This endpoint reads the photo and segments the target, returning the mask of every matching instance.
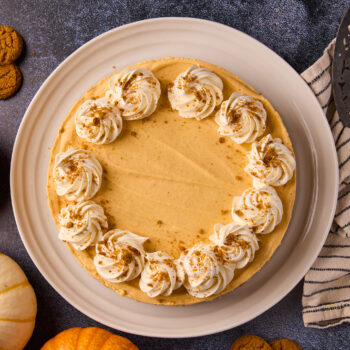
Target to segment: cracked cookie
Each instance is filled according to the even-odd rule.
[[[13,28],[6,26],[0,25],[0,65],[5,65],[14,62],[20,55],[22,51],[23,47],[23,41],[21,37]]]
[[[293,341],[289,339],[279,339],[281,340],[277,340],[270,342],[270,345],[273,350],[302,350],[302,349],[298,344]]]
[[[7,65],[0,65],[0,99],[6,99],[10,97],[14,94],[16,93],[20,86],[21,85],[22,77],[21,73],[18,67],[14,64],[9,64]]]
[[[272,350],[271,346],[263,339],[262,338],[255,335],[248,334],[242,336],[235,340],[230,349],[231,350]]]

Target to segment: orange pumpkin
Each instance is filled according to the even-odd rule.
[[[121,336],[115,335],[108,331],[100,328],[94,327],[83,328],[77,327],[68,329],[56,335],[56,336],[45,343],[41,350],[139,350],[139,348],[126,338]]]

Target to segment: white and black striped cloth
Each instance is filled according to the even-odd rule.
[[[305,277],[302,302],[303,306],[303,318],[305,326],[309,327],[324,328],[330,327],[350,320],[350,237],[350,201],[350,128],[344,127],[335,108],[332,93],[332,63],[335,42],[333,41],[325,51],[322,57],[303,73],[302,76],[314,92],[320,103],[330,125],[337,150],[340,175],[338,202],[335,217],[332,227],[322,251]]]

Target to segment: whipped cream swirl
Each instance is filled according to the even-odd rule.
[[[280,186],[286,184],[293,176],[296,164],[293,154],[282,142],[279,138],[274,138],[269,134],[263,138],[258,142],[253,143],[251,151],[248,154],[249,163],[244,170],[254,178],[255,186],[259,186],[259,184],[264,184],[276,186]]]
[[[78,109],[75,116],[75,120],[76,132],[78,136],[94,144],[108,144],[114,141],[120,133],[122,129],[122,119],[119,110],[105,99],[101,98],[102,99],[90,100],[85,101]]]
[[[146,258],[147,262],[141,275],[139,283],[140,289],[151,297],[161,296],[159,295],[167,296],[171,295],[173,291],[179,288],[183,283],[185,276],[184,271],[180,263],[164,252],[158,251],[153,253],[147,253]]]
[[[210,245],[198,244],[193,247],[189,250],[181,255],[180,260],[185,272],[185,276],[184,285],[190,295],[199,298],[203,298],[208,297],[214,294],[217,294],[224,290],[228,284],[233,279],[235,266],[234,264],[226,264],[222,261],[219,260],[214,251],[214,246]]]
[[[242,96],[237,91],[231,94],[228,100],[224,101],[221,105],[220,109],[216,115],[215,120],[220,127],[219,127],[218,131],[221,135],[230,137],[235,142],[239,144],[256,141],[254,140],[263,134],[266,128],[266,112],[262,102],[251,96]]]
[[[235,264],[237,268],[242,268],[254,259],[255,253],[259,248],[258,240],[255,234],[253,234],[247,226],[242,226],[234,223],[230,223],[226,225],[218,224],[214,225],[214,233],[209,239],[216,245],[214,249],[217,256],[221,257],[224,261]]]
[[[151,115],[156,109],[161,92],[160,83],[153,73],[147,69],[143,68],[127,68],[112,76],[109,82],[109,89],[106,96],[109,99],[121,110],[122,117],[127,120],[133,120],[145,118]]]
[[[96,244],[96,254],[94,258],[94,264],[99,275],[109,282],[117,283],[132,280],[139,276],[144,267],[145,257],[145,252],[143,246],[144,242],[149,238],[137,235],[128,231],[116,229],[108,232],[103,236],[103,242]]]
[[[57,186],[56,191],[59,196],[66,196],[67,199],[71,201],[83,201],[91,199],[98,191],[101,187],[103,170],[99,162],[92,153],[86,150],[78,149],[70,149],[68,151],[56,154],[55,163],[53,171],[53,176]]]
[[[266,186],[259,188],[251,188],[247,190],[240,196],[233,198],[232,213],[233,222],[241,225],[245,225],[251,228],[254,233],[266,234],[272,232],[276,226],[280,223],[283,215],[283,205],[276,191],[271,186]]]
[[[76,204],[70,204],[66,207],[62,208],[59,217],[60,228],[59,237],[63,241],[71,243],[75,250],[83,250],[101,240],[103,235],[102,230],[108,228],[107,216],[106,218],[103,208],[99,205],[92,201],[87,201]]]
[[[195,66],[191,66],[184,72],[179,74],[171,87],[169,88],[168,95],[169,100],[173,109],[178,111],[179,115],[184,118],[195,118],[198,120],[205,118],[212,114],[216,106],[220,105],[223,99],[223,82],[218,76],[207,69]]]

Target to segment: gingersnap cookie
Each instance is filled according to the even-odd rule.
[[[0,65],[0,99],[6,99],[10,97],[14,94],[16,93],[20,86],[21,85],[22,77],[21,73],[18,67],[14,64],[8,64],[6,65]]]
[[[270,345],[273,350],[302,350],[302,349],[298,344],[293,341],[289,339],[279,339],[281,340],[277,340],[270,342]]]
[[[14,62],[20,55],[22,51],[23,47],[23,41],[21,37],[13,28],[6,26],[0,25],[0,65],[5,65]]]
[[[235,341],[232,345],[230,350],[272,350],[272,349],[268,343],[263,339],[262,338],[255,335],[253,335],[248,334],[242,336],[235,340]]]

